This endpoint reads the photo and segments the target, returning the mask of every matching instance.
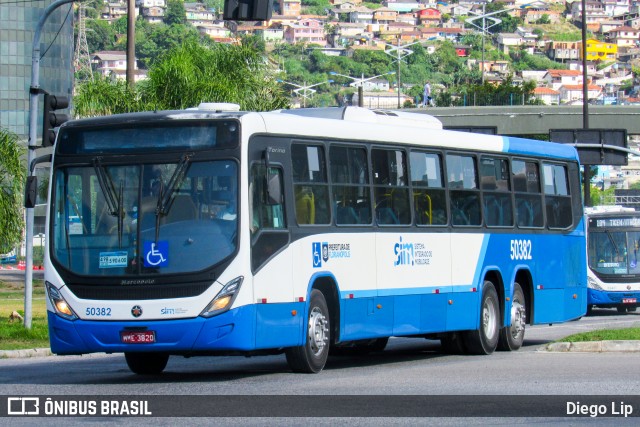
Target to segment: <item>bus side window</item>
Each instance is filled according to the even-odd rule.
[[[508,163],[507,159],[502,158],[482,157],[480,171],[481,177],[480,181],[483,194],[483,208],[485,219],[486,226],[513,226],[513,215],[512,202],[509,184]]]
[[[330,214],[328,183],[324,150],[323,146],[298,143],[294,143],[291,148],[293,185],[295,197],[295,205],[296,219],[298,224],[329,224],[331,219]]]
[[[449,176],[448,182],[450,191],[451,215],[451,223],[454,225],[476,226],[481,225],[482,221],[480,205],[480,200],[477,182],[477,175],[474,157],[466,155],[446,155],[447,172]]]
[[[399,224],[409,224],[411,221],[411,215],[409,199],[409,191],[407,181],[407,176],[406,157],[404,152],[400,150],[373,149],[372,154],[373,174],[375,201],[375,216],[378,224],[396,225]]]
[[[441,158],[439,154],[412,151],[410,155],[410,162],[411,180],[413,188],[414,208],[414,213],[417,225],[445,225],[447,222],[447,217],[446,198],[443,181],[442,174]]]
[[[330,149],[330,165],[332,181],[333,199],[333,204],[335,208],[335,219],[337,225],[368,224],[372,222],[370,193],[367,163],[367,154],[365,148],[360,146],[343,146],[333,145]]]
[[[516,222],[519,227],[541,227],[545,224],[542,210],[542,202],[538,164],[533,162],[518,160],[512,160],[512,171],[511,169],[513,187],[515,195],[515,212]]]
[[[545,204],[547,216],[547,221],[550,228],[566,228],[572,225],[572,212],[571,197],[569,193],[569,188],[566,170],[564,166],[556,164],[547,164],[543,164],[544,178],[544,182]]]

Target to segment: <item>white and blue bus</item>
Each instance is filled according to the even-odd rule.
[[[640,302],[640,213],[631,208],[618,206],[598,206],[585,209],[587,220],[588,276],[587,304],[588,312],[593,308],[616,308],[618,312],[623,313],[636,310]]]
[[[489,354],[496,350],[515,350],[522,346],[526,324],[546,324],[577,319],[586,311],[586,264],[584,218],[581,201],[578,158],[574,148],[561,144],[442,130],[440,121],[422,114],[349,108],[287,110],[260,113],[234,111],[213,103],[194,110],[138,113],[69,121],[60,127],[53,155],[46,242],[45,276],[51,348],[55,354],[122,353],[134,373],[151,374],[163,371],[170,355],[284,354],[295,372],[317,372],[324,368],[330,349],[365,352],[384,349],[389,337],[418,337],[441,340],[445,352]]]

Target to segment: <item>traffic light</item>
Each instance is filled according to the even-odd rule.
[[[223,20],[250,21],[260,21],[269,20],[272,15],[272,4],[273,0],[224,0]]]
[[[45,93],[44,100],[43,128],[42,133],[42,147],[48,147],[53,145],[55,141],[55,133],[53,129],[59,126],[70,119],[69,115],[61,112],[56,112],[56,110],[66,109],[69,105],[69,101],[67,97],[54,95]]]

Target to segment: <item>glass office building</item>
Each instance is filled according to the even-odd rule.
[[[46,9],[54,0],[34,1],[9,1],[1,0],[0,5],[0,126],[15,133],[27,143],[29,130],[29,89],[32,77],[32,60],[34,35],[38,22]],[[40,48],[39,87],[50,93],[71,97],[73,85],[73,49],[74,45],[73,26],[73,4],[69,3],[59,7],[48,17],[40,38]],[[42,117],[38,117],[38,145],[40,145],[40,138]],[[39,115],[41,115],[43,95],[39,95]]]

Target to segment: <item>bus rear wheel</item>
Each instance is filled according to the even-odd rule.
[[[486,355],[493,353],[497,347],[499,338],[499,321],[500,317],[498,296],[494,284],[490,281],[485,281],[483,286],[480,310],[480,327],[476,330],[465,332],[465,348],[469,354]]]
[[[169,355],[164,353],[136,353],[125,353],[125,359],[130,370],[134,373],[141,375],[149,375],[160,374],[165,368],[168,362]]]
[[[313,288],[309,303],[308,321],[306,341],[303,345],[287,349],[285,353],[287,361],[290,367],[294,372],[303,373],[319,373],[324,367],[328,357],[330,345],[330,320],[328,307],[323,292]]]
[[[498,350],[509,351],[513,351],[517,350],[522,346],[524,338],[526,322],[526,314],[524,294],[520,285],[516,282],[514,286],[510,316],[510,326],[506,326],[500,329],[500,333],[498,345]]]

